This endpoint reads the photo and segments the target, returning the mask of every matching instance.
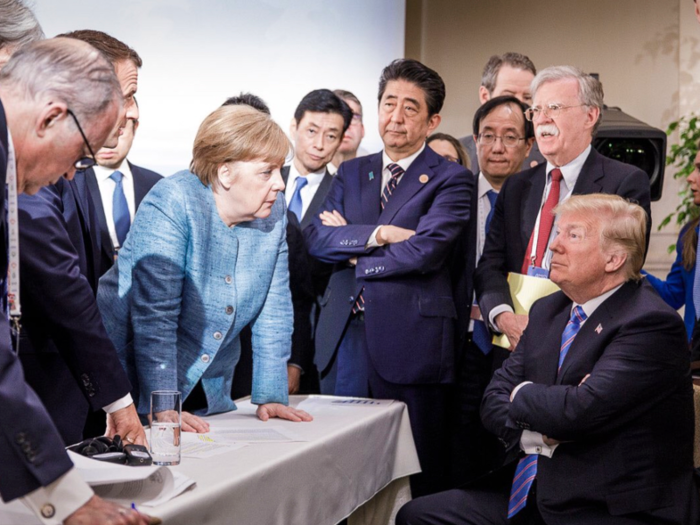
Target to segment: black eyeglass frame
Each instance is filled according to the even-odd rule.
[[[67,109],[67,113],[70,114],[73,119],[84,142],[87,147],[91,157],[86,156],[79,159],[74,163],[75,170],[84,170],[94,166],[98,163],[95,158],[95,154],[91,147],[83,130],[75,114],[71,109]]]

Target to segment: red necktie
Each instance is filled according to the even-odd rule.
[[[551,171],[551,177],[552,181],[549,193],[540,214],[536,255],[534,265],[541,268],[554,221],[553,209],[558,204],[560,195],[560,183],[562,179],[562,174],[560,169],[556,168]],[[534,228],[525,255],[521,272],[526,275],[528,267],[531,263],[530,257],[531,257],[534,235]]]

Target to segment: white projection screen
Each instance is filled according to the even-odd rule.
[[[194,136],[203,118],[230,96],[249,91],[263,98],[270,107],[274,118],[287,132],[297,104],[306,93],[317,88],[346,89],[356,94],[363,104],[366,136],[361,148],[368,153],[382,149],[377,129],[377,85],[381,69],[392,60],[403,56],[405,32],[405,0],[89,0],[34,0],[32,5],[47,37],[78,29],[94,29],[106,32],[133,47],[143,59],[137,97],[141,113],[139,129],[129,160],[167,176],[188,166]]]

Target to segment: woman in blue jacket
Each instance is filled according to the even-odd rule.
[[[665,281],[645,272],[646,277],[665,301],[672,307],[677,309],[685,305],[684,319],[688,338],[690,340],[696,319],[696,311],[693,300],[693,288],[694,284],[698,241],[698,227],[700,218],[696,218],[684,226],[679,235],[676,247],[677,256]],[[700,151],[695,157],[695,168],[687,179],[695,205],[700,205]]]
[[[275,416],[293,420],[311,420],[307,413],[288,407],[287,361],[290,355],[293,318],[289,281],[286,235],[286,217],[280,168],[291,146],[283,131],[269,116],[246,106],[224,106],[211,113],[200,126],[195,141],[190,169],[161,180],[143,200],[115,266],[100,280],[98,300],[104,323],[132,383],[137,410],[142,415],[148,415],[152,390],[180,390],[183,400],[182,428],[186,431],[207,431],[208,425],[197,416],[235,410],[230,394],[234,367],[240,356],[239,331],[251,324],[254,362],[252,400],[262,421]]]

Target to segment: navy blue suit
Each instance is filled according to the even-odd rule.
[[[116,252],[109,231],[108,225],[97,180],[93,169],[90,168],[75,178],[85,177],[85,182],[95,209],[95,216],[97,220],[97,231],[99,235],[100,248],[99,276],[103,275],[114,263]],[[133,177],[135,207],[137,211],[142,200],[154,185],[162,179],[161,175],[151,170],[134,165],[127,161]]]
[[[41,189],[36,195],[21,195],[19,205],[21,271],[20,275],[23,312],[23,327],[20,345],[20,355],[28,383],[37,391],[67,444],[81,440],[88,410],[97,410],[121,398],[131,391],[131,386],[117,356],[116,351],[104,328],[95,297],[100,266],[100,242],[96,225],[95,210],[83,174],[77,174],[74,181],[61,180],[55,185]]]
[[[380,206],[382,175],[382,153],[343,162],[334,180],[327,197],[319,212],[337,210],[349,223],[344,227],[323,226],[318,216],[304,232],[309,254],[325,262],[336,264],[322,301],[322,308],[316,334],[316,363],[322,376],[329,373],[337,356],[337,351],[350,320],[354,302],[362,289],[365,308],[363,327],[368,365],[370,394],[374,397],[399,399],[407,403],[425,482],[412,483],[414,493],[428,493],[439,489],[444,477],[443,447],[445,414],[440,411],[444,406],[446,387],[454,382],[456,311],[450,262],[455,241],[468,221],[473,178],[464,167],[447,161],[426,147],[408,168],[383,211]],[[413,230],[417,233],[406,241],[367,250],[365,246],[377,225],[392,225]],[[349,266],[348,259],[358,257],[356,267]]]
[[[5,502],[27,494],[41,486],[46,486],[68,471],[73,466],[65,451],[61,438],[37,395],[26,383],[21,364],[11,346],[9,324],[6,318],[7,313],[3,312],[0,322],[0,494]],[[4,110],[0,102],[0,188],[5,188],[8,154],[8,133]],[[0,275],[7,276],[8,254],[6,240],[6,214],[5,191],[0,191]]]

